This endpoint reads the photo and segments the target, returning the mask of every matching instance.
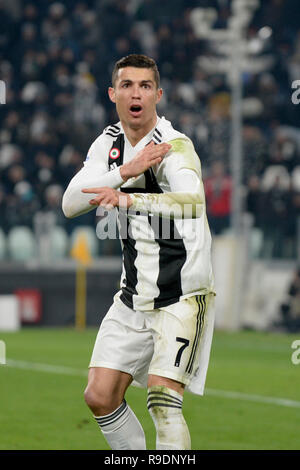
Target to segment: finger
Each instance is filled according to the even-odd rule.
[[[100,203],[100,206],[106,208],[104,209],[110,210],[114,208],[114,206],[111,202],[110,200],[104,198]]]
[[[172,149],[172,145],[168,144],[165,144],[164,148],[162,149],[167,152],[171,150]]]
[[[160,164],[162,162],[163,158],[164,157],[157,157],[156,159],[152,160],[151,165],[152,163],[152,166],[156,164]]]
[[[163,143],[165,144],[160,144],[156,145],[155,150],[153,150],[157,153],[161,154],[165,154],[170,150],[172,146],[169,144]]]
[[[147,145],[144,149],[145,152],[147,153],[151,153],[159,150],[163,148],[169,148],[170,146],[169,144],[165,143],[159,144],[155,144],[154,141],[151,141],[151,143]]]
[[[164,157],[159,156],[161,157],[155,157],[157,158],[148,161],[147,168],[149,168],[157,164],[160,164],[162,162],[163,158]]]
[[[152,165],[153,163],[152,159],[155,159],[160,156],[165,156],[172,147],[172,145],[167,143],[157,144],[155,144],[152,140],[145,148],[138,152],[137,156],[136,157],[137,161],[142,160],[148,161],[150,160]]]
[[[156,146],[155,142],[152,140],[151,141],[148,145],[146,145],[145,149],[148,149],[149,150]]]
[[[165,143],[158,144],[157,143],[156,148],[166,149],[170,149],[172,146],[172,145],[165,142]]]
[[[101,205],[106,205],[112,201],[112,198],[108,195],[104,195],[106,194],[97,196],[97,199],[100,200]]]
[[[153,151],[153,149],[157,150],[166,149],[170,149],[172,146],[170,144],[166,143],[155,144],[153,143],[154,145],[152,149]]]
[[[85,188],[81,190],[84,193],[91,193],[98,194],[102,193],[105,189],[106,188]]]
[[[149,158],[151,159],[149,160],[151,160],[155,159],[159,157],[163,157],[168,153],[169,149],[157,149],[157,151],[156,152],[151,154]]]
[[[89,202],[90,205],[99,205],[99,202],[95,199],[91,199]]]
[[[101,201],[102,201],[104,196],[102,195],[98,196],[97,196],[90,200],[89,203],[92,205],[100,205]]]

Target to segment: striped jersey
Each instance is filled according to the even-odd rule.
[[[91,146],[83,170],[76,175],[72,184],[82,187],[109,186],[131,195],[133,203],[129,210],[118,209],[118,220],[119,232],[122,248],[122,267],[120,299],[129,307],[135,310],[148,311],[170,305],[190,296],[214,292],[214,285],[211,261],[211,237],[206,215],[204,190],[202,181],[200,160],[194,149],[192,142],[187,136],[175,130],[166,118],[158,118],[155,128],[133,147],[127,138],[120,122],[107,127]],[[151,141],[157,144],[164,142],[169,142],[173,146],[161,163],[150,168],[143,174],[124,182],[120,176],[119,167],[131,159]],[[88,211],[86,201],[82,205],[82,211],[78,205],[76,215]]]

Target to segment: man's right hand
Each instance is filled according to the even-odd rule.
[[[148,169],[156,164],[161,163],[162,159],[168,152],[172,147],[169,143],[156,144],[155,145],[153,141],[138,152],[136,156],[130,161],[124,164],[120,168],[120,174],[124,181],[127,181],[129,178],[136,177],[143,173]]]

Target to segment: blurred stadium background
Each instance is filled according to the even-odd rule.
[[[106,125],[117,120],[114,109],[106,95],[114,62],[128,53],[145,53],[156,59],[160,70],[164,95],[158,111],[192,139],[201,160],[207,201],[207,210],[213,237],[213,259],[217,290],[216,343],[213,355],[225,367],[237,368],[240,346],[243,358],[258,354],[257,347],[267,342],[265,351],[281,352],[283,389],[261,389],[262,374],[278,374],[276,364],[267,363],[264,372],[252,365],[251,385],[258,383],[251,391],[290,398],[299,409],[296,388],[299,372],[290,360],[292,341],[300,330],[300,139],[300,95],[300,9],[298,0],[144,0],[110,0],[52,1],[0,0],[0,102],[0,340],[6,340],[7,365],[19,364],[19,370],[33,361],[75,368],[86,367],[96,330],[118,288],[121,262],[119,240],[99,240],[96,234],[97,217],[93,211],[77,219],[67,220],[61,210],[62,195],[70,179],[81,167],[91,143]],[[71,326],[81,330],[70,345],[85,354],[85,361],[77,355],[71,360],[69,351],[55,357],[47,342],[48,334],[53,331],[52,339],[63,333],[67,345]],[[229,375],[233,380],[215,385],[230,390],[249,391],[249,384]],[[2,442],[2,448],[42,448],[43,443],[23,443],[16,438]],[[9,401],[15,378],[0,366],[0,377],[7,373],[8,389],[0,383],[0,395]],[[222,448],[243,448],[244,443],[236,438],[216,445],[212,438],[206,446],[218,445]],[[257,434],[257,442],[250,445],[277,448],[276,440],[259,441]],[[291,430],[286,430],[286,442],[277,445],[286,449],[295,436]],[[221,361],[232,344],[239,344],[232,351],[233,357],[226,364]],[[39,335],[44,335],[45,341],[37,342],[35,351],[32,344]],[[70,440],[65,448],[79,448]],[[7,415],[4,425],[9,427],[12,418]],[[91,434],[85,436],[91,446]],[[84,419],[78,429],[85,426]]]

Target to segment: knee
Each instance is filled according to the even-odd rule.
[[[103,416],[111,413],[122,403],[122,398],[119,398],[110,394],[108,390],[98,386],[97,387],[92,384],[88,384],[84,392],[84,398],[86,403],[91,410],[95,416]]]
[[[157,386],[152,386],[148,388],[148,395],[147,404],[148,410],[153,420],[156,427],[164,426],[165,424],[170,422],[174,417],[182,415],[182,404],[183,398],[181,394],[169,388],[164,386],[159,385]]]
[[[95,391],[92,386],[88,384],[85,390],[84,391],[84,399],[89,408],[91,408],[93,411],[93,408],[96,408],[99,404],[99,400],[98,395]]]

